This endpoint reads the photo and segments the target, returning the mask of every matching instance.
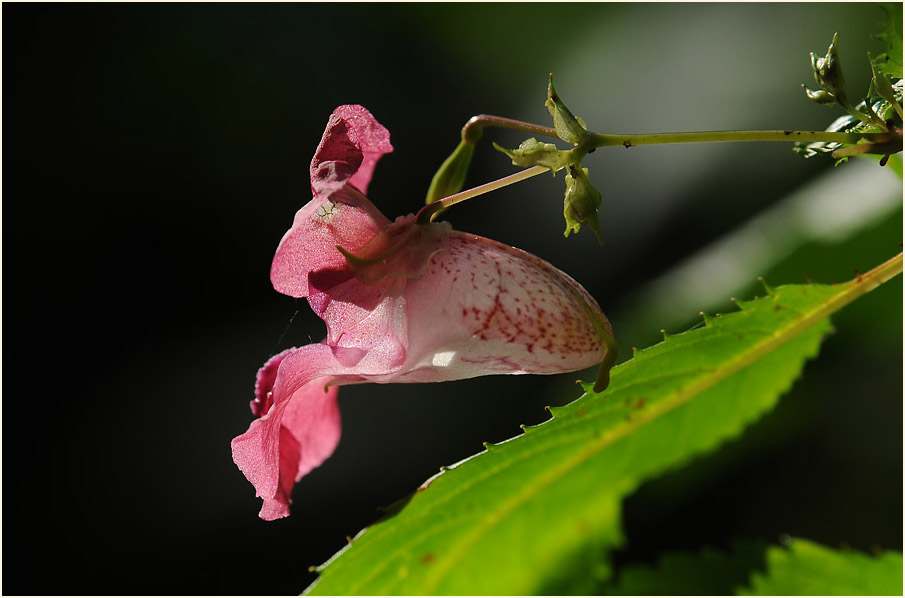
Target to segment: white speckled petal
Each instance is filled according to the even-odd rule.
[[[448,248],[435,254],[423,277],[409,281],[405,294],[409,327],[409,360],[399,381],[434,381],[460,379],[489,374],[520,373],[546,374],[577,370],[600,363],[608,350],[599,333],[613,334],[610,324],[592,297],[575,281],[548,263],[530,254],[485,238],[450,230]]]

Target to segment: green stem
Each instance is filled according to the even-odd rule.
[[[557,137],[556,131],[552,128],[507,118],[490,115],[482,114],[471,118],[462,129],[462,139],[470,143],[474,143],[480,139],[483,133],[483,129],[487,127],[503,128],[522,131],[530,133],[552,137]]]
[[[803,130],[732,130],[728,131],[712,131],[645,134],[612,134],[588,133],[590,143],[593,147],[650,145],[678,143],[709,142],[780,141],[843,143],[853,144],[862,139],[873,142],[889,141],[891,137],[889,133],[855,133]],[[462,129],[462,138],[472,143],[476,142],[482,135],[484,128],[489,127],[503,128],[522,131],[554,138],[558,138],[555,129],[521,121],[490,115],[482,114],[471,118]]]
[[[623,135],[590,133],[589,137],[595,147],[600,147],[621,145],[627,148],[639,145],[648,145],[678,143],[709,142],[779,141],[855,143],[863,138],[872,141],[887,141],[891,136],[887,133],[856,133],[817,131],[779,130],[734,130],[732,131],[713,131]]]
[[[880,143],[901,144],[901,133],[897,136],[890,133],[856,133],[817,131],[777,130],[734,130],[730,131],[715,131],[617,135],[588,132],[585,138],[572,151],[578,153],[577,160],[593,148],[622,145],[627,148],[640,145],[652,145],[678,143],[748,141],[791,141],[854,144],[863,139],[875,144]],[[515,174],[438,200],[428,204],[418,212],[416,219],[421,225],[433,221],[439,213],[457,203],[507,186],[548,171],[547,167],[535,166]],[[482,137],[485,126],[510,129],[557,138],[556,129],[507,118],[483,114],[472,117],[462,129],[462,142],[473,145]],[[900,151],[891,146],[891,152]]]
[[[514,174],[444,198],[427,205],[419,211],[416,217],[417,222],[422,224],[432,221],[440,211],[444,210],[451,206],[466,200],[504,187],[527,179],[545,172],[549,172],[548,168],[540,166],[534,166]]]

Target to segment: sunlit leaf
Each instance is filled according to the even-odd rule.
[[[308,591],[317,594],[514,594],[589,591],[589,587],[576,587],[575,580],[594,585],[610,578],[604,555],[621,542],[620,509],[622,499],[642,482],[718,446],[770,409],[798,376],[805,361],[817,353],[821,339],[831,329],[827,316],[901,271],[901,255],[858,279],[839,285],[791,285],[779,287],[764,298],[739,303],[741,310],[719,317],[706,316],[704,325],[636,353],[634,358],[613,370],[609,390],[597,395],[586,385],[586,394],[567,406],[551,409],[554,418],[454,466],[424,485],[395,515],[367,529],[319,570],[321,577]]]

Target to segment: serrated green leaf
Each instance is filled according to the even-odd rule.
[[[881,69],[892,77],[903,78],[903,6],[901,2],[896,3],[881,3],[880,5],[886,13],[886,19],[884,23],[884,31],[876,37],[884,42],[885,51],[881,58]]]
[[[741,595],[903,595],[903,558],[900,552],[886,551],[874,557],[852,550],[836,551],[803,539],[794,539],[786,548],[774,547],[767,551],[767,572],[763,574],[755,573],[752,577],[750,589],[742,590]]]
[[[760,542],[738,542],[730,552],[708,547],[696,552],[671,552],[660,555],[655,566],[643,565],[629,565],[622,568],[615,583],[596,588],[593,593],[603,595],[729,595],[748,584],[753,572],[765,570],[765,545]]]
[[[605,565],[589,572],[580,560],[575,555],[590,552],[605,554],[621,542],[619,514],[622,499],[646,479],[677,466],[735,436],[774,405],[799,374],[804,362],[816,354],[822,337],[830,328],[827,316],[901,271],[901,255],[860,278],[842,285],[792,285],[780,287],[762,299],[740,303],[741,310],[721,317],[707,317],[704,326],[666,338],[662,343],[636,353],[634,358],[613,370],[609,390],[596,395],[587,384],[585,396],[555,411],[553,419],[450,468],[430,481],[396,515],[365,530],[320,569],[321,577],[307,592],[315,594],[500,594],[561,593],[563,583],[574,576],[597,577],[590,582],[604,582],[611,573]]]
[[[672,552],[662,555],[655,566],[629,565],[620,570],[617,582],[596,589],[595,594],[607,595],[902,595],[902,553],[888,551],[872,557],[856,551],[836,551],[802,539],[794,539],[784,547],[766,547],[758,542],[737,543],[730,552],[707,547],[699,552]]]

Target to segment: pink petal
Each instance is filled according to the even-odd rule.
[[[331,377],[321,375],[327,370],[342,370],[336,362],[329,347],[325,345],[309,345],[303,348],[286,351],[267,362],[259,375],[259,381],[270,380],[274,362],[278,367],[271,389],[264,393],[266,386],[259,387],[265,396],[272,392],[273,405],[264,416],[253,421],[246,432],[232,440],[233,460],[256,489],[256,495],[264,499],[260,515],[263,519],[270,520],[288,516],[293,485],[312,469],[322,463],[335,449],[340,437],[340,418],[336,404],[337,386],[325,388]]]
[[[337,108],[331,116],[311,164],[311,186],[314,197],[297,213],[292,227],[284,236],[278,248],[271,267],[271,280],[276,290],[294,297],[305,297],[308,293],[308,274],[318,270],[342,269],[346,262],[336,248],[337,244],[352,252],[358,251],[390,223],[364,195],[377,162],[382,155],[393,150],[389,140],[389,132],[361,105],[345,105]]]
[[[293,297],[306,297],[309,293],[308,280],[310,272],[321,271],[340,271],[345,269],[346,263],[344,256],[336,249],[337,244],[352,252],[358,251],[390,223],[373,205],[369,200],[352,188],[348,187],[334,192],[328,199],[315,198],[297,212],[292,228],[286,233],[280,243],[271,266],[271,281],[277,291]]]
[[[327,194],[342,187],[349,182],[365,195],[377,161],[382,155],[393,151],[389,133],[371,114],[368,110],[359,105],[345,105],[337,108],[330,117],[325,131],[311,164],[310,168],[312,191],[315,196]]]
[[[600,363],[607,350],[600,338],[600,333],[613,334],[609,322],[592,297],[575,281],[548,263],[530,254],[485,238],[450,230],[449,248],[436,254],[423,277],[408,281],[406,294],[409,334],[408,361],[397,382],[423,382],[461,379],[490,374],[549,374],[577,370]]]
[[[338,385],[327,386],[333,379],[329,377],[322,377],[311,381],[294,394],[283,413],[282,430],[288,432],[302,449],[296,467],[289,470],[293,472],[293,483],[298,481],[313,469],[321,465],[334,451],[339,441],[341,429],[340,414],[336,400],[338,393]]]
[[[384,229],[356,253],[352,259],[347,259],[347,268],[357,279],[369,284],[395,278],[421,278],[435,253],[448,249],[451,227],[447,222],[424,225],[417,224],[414,216],[410,215],[406,217],[398,217],[395,222]]]
[[[403,294],[405,287],[404,281],[388,281],[373,285],[363,283],[346,272],[340,273],[329,272],[312,274],[309,303],[315,313],[324,320],[327,327],[326,344],[332,347],[338,362],[350,372],[362,376],[386,376],[394,374],[405,364],[409,340],[405,298]]]
[[[270,409],[273,403],[272,391],[279,366],[284,357],[296,349],[288,349],[270,358],[259,370],[256,376],[255,389],[255,398],[251,401],[250,406],[252,411],[256,417],[263,417]]]

